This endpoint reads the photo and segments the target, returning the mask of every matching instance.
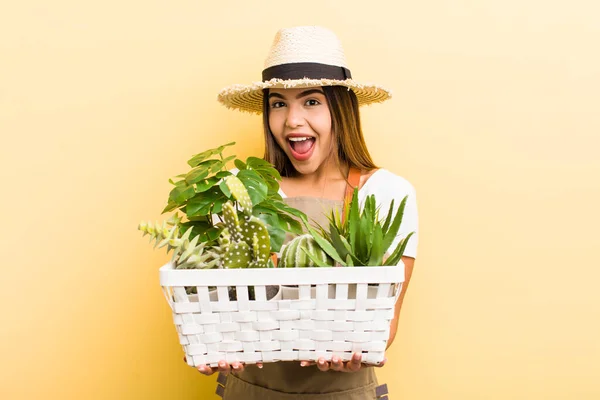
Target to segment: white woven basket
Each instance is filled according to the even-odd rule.
[[[262,362],[313,360],[323,357],[329,361],[334,354],[344,360],[349,360],[354,352],[361,352],[363,362],[375,364],[383,361],[390,330],[390,323],[394,316],[394,308],[404,280],[404,266],[371,267],[293,268],[249,269],[177,270],[169,263],[160,268],[160,283],[173,312],[174,322],[189,365],[196,366],[203,364],[214,366],[221,360],[251,364]],[[279,296],[267,301],[266,285],[297,285],[296,293],[286,298]],[[185,287],[197,287],[197,295],[186,295]],[[232,286],[236,288],[237,300],[230,300],[229,290]],[[250,300],[248,286],[254,286],[255,300]],[[216,293],[209,293],[209,287],[217,287]]]

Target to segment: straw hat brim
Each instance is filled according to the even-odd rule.
[[[343,80],[321,79],[302,79],[284,80],[275,78],[271,80],[262,82],[256,82],[250,85],[233,85],[223,89],[218,95],[218,101],[228,108],[252,113],[261,114],[263,106],[263,89],[278,88],[286,89],[291,88],[325,86],[342,86],[347,87],[355,93],[358,99],[359,105],[364,105],[382,102],[391,98],[392,94],[390,90],[380,86],[371,84],[363,84],[350,79]]]

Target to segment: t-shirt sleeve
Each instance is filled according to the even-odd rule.
[[[419,237],[418,222],[418,216],[416,192],[412,184],[405,179],[387,171],[383,171],[379,176],[374,175],[369,179],[378,178],[371,182],[363,188],[368,189],[359,197],[363,202],[367,195],[374,194],[378,205],[380,209],[380,219],[386,219],[392,200],[394,201],[394,217],[404,197],[408,195],[402,220],[398,234],[387,251],[390,255],[398,245],[402,239],[408,236],[411,232],[415,232],[409,239],[403,255],[409,257],[416,258]]]

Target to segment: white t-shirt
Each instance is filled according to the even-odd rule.
[[[398,234],[388,250],[390,253],[395,249],[399,242],[411,232],[415,232],[411,237],[408,242],[404,252],[404,256],[416,258],[418,243],[418,215],[415,189],[409,181],[385,169],[378,169],[369,178],[359,191],[359,206],[362,207],[367,196],[375,194],[376,204],[379,209],[379,219],[385,219],[393,198],[394,200],[394,212],[396,212],[403,198],[408,195],[407,201],[405,207],[402,222]],[[279,193],[283,198],[287,197],[280,188]]]

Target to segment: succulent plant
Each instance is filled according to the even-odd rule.
[[[339,214],[334,209],[329,217],[329,230],[319,226],[320,232],[310,226],[303,220],[310,234],[327,255],[343,266],[360,266],[397,265],[401,258],[408,242],[414,232],[409,233],[406,237],[402,238],[396,247],[384,262],[384,256],[396,237],[402,221],[404,210],[408,196],[404,197],[400,204],[396,213],[394,215],[394,201],[391,202],[385,221],[379,219],[379,212],[374,195],[367,196],[362,210],[359,209],[358,200],[358,189],[355,189],[350,203],[345,205],[345,211],[347,218],[343,221]],[[307,254],[318,266],[328,266],[308,253]]]
[[[176,269],[207,268],[212,268],[218,265],[218,260],[214,257],[209,252],[205,252],[206,242],[198,243],[200,236],[196,236],[190,241],[190,236],[192,232],[192,228],[190,228],[180,237],[179,217],[176,213],[172,218],[160,224],[157,222],[154,223],[143,221],[139,224],[138,229],[142,231],[144,236],[150,235],[150,242],[155,241],[155,247],[161,248],[167,246],[167,253],[173,250],[172,261]]]
[[[334,266],[334,260],[321,248],[310,234],[305,234],[296,237],[288,243],[282,252],[278,266],[283,268],[290,267],[313,267],[325,265],[330,266]],[[318,260],[317,264],[314,259]]]
[[[251,267],[262,268],[267,267],[268,262],[271,250],[270,237],[266,226],[260,219],[252,215],[252,204],[247,190],[241,181],[236,176],[228,176],[224,181],[232,196],[238,201],[241,210],[243,214],[241,220],[231,200],[223,205],[223,212],[224,224],[231,237],[229,246],[224,255],[224,267],[229,268]]]

